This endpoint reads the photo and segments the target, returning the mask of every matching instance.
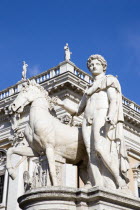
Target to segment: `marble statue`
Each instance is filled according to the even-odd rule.
[[[89,162],[89,169],[92,173],[92,177],[94,180],[94,185],[101,186],[105,186],[104,174],[106,169],[108,173],[110,178],[112,175],[113,182],[116,186],[116,188],[127,188],[127,184],[129,181],[127,173],[129,168],[128,158],[124,142],[123,131],[123,123],[124,119],[123,116],[122,101],[121,88],[117,78],[111,75],[105,75],[107,66],[106,60],[100,55],[91,55],[87,62],[87,66],[93,77],[93,83],[85,92],[77,109],[70,106],[57,98],[55,102],[58,105],[62,107],[72,115],[81,115],[81,113],[84,113],[83,117],[82,130],[83,137],[86,148],[88,154]],[[102,164],[105,169],[100,165]]]
[[[65,55],[65,60],[70,60],[70,56],[72,53],[72,51],[71,53],[68,45],[68,44],[67,42],[65,47],[64,45]]]
[[[26,80],[26,78],[28,63],[27,65],[25,61],[23,61],[23,65],[22,76],[22,80]]]
[[[33,80],[25,82],[22,89],[15,100],[9,107],[9,113],[13,115],[12,126],[16,133],[16,139],[22,137],[23,138],[18,129],[19,123],[17,122],[19,114],[22,113],[25,106],[31,104],[29,116],[29,122],[25,129],[24,135],[28,144],[16,144],[7,151],[7,168],[10,175],[13,179],[16,177],[16,172],[11,162],[11,154],[17,154],[26,157],[38,157],[46,155],[48,161],[52,185],[57,186],[58,182],[56,174],[55,155],[58,154],[66,159],[66,163],[75,164],[79,166],[80,176],[86,186],[90,187],[93,186],[110,187],[114,189],[118,189],[127,188],[127,184],[129,181],[127,173],[129,168],[128,159],[123,136],[123,116],[122,101],[121,88],[117,78],[111,75],[105,75],[107,64],[106,60],[100,55],[93,55],[88,58],[87,64],[88,68],[92,74],[93,78],[93,83],[85,92],[78,107],[72,107],[56,97],[50,98],[47,91]],[[50,111],[52,102],[62,107],[73,116],[83,114],[83,118],[82,127],[78,128],[70,125],[65,125],[52,115]]]
[[[29,116],[29,122],[25,130],[24,134],[27,141],[29,145],[17,145],[10,148],[7,152],[7,168],[10,176],[14,179],[16,176],[16,172],[12,164],[11,159],[12,154],[16,154],[22,156],[34,157],[38,157],[46,155],[48,161],[52,185],[57,186],[58,184],[56,174],[55,159],[55,155],[58,154],[66,160],[66,163],[78,164],[81,178],[86,185],[88,182],[87,166],[88,158],[82,136],[82,132],[81,128],[73,127],[66,125],[62,123],[50,113],[52,99],[49,96],[47,91],[33,80],[31,81],[28,80],[28,82],[24,83],[22,89],[13,103],[9,106],[10,114],[13,110],[13,113],[22,113],[25,106],[31,104]],[[13,125],[16,125],[15,121]]]

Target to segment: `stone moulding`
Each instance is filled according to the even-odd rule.
[[[119,192],[107,190],[103,188],[98,187],[94,187],[90,189],[79,188],[79,189],[74,188],[58,187],[48,187],[46,188],[40,188],[28,191],[23,195],[18,198],[19,205],[21,209],[31,210],[48,209],[54,209],[58,210],[63,209],[75,210],[102,209],[112,210],[119,209],[130,209],[128,210],[136,209],[134,210],[140,209],[140,199],[137,198],[131,195],[124,194]]]

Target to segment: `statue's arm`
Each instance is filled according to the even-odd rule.
[[[86,93],[85,92],[78,106],[78,109],[76,115],[77,113],[77,116],[81,115],[84,111],[86,106],[87,100],[88,97]]]
[[[85,92],[85,93],[87,96],[91,96],[94,92],[95,91],[95,87],[92,85],[91,87],[86,89]]]
[[[116,112],[117,112],[117,91],[114,87],[110,87],[107,89],[107,93],[109,101],[109,109],[108,114],[106,118],[106,121],[111,122],[109,123],[113,124]]]
[[[67,103],[64,103],[64,101],[61,107],[65,109],[68,113],[72,115],[76,115],[78,111],[78,108],[77,107],[73,107],[71,106]]]
[[[71,106],[67,103],[63,101],[57,97],[53,97],[52,100],[53,103],[61,107],[66,110],[69,114],[74,115],[78,112],[78,108],[77,107],[73,107]]]
[[[61,107],[66,110],[69,114],[73,115],[77,115],[77,116],[81,115],[85,108],[86,102],[86,95],[84,94],[78,106],[77,107],[73,106],[72,106],[66,102],[63,101],[57,97],[55,97],[52,99],[53,103]]]

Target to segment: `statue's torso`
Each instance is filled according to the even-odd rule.
[[[85,108],[84,117],[87,118],[89,117],[94,118],[94,115],[98,112],[103,109],[105,109],[105,113],[106,111],[109,107],[109,101],[107,91],[107,89],[101,89],[91,95],[87,100],[86,106]],[[93,83],[94,86],[100,86],[100,84],[102,81],[102,79]]]
[[[108,94],[107,96],[107,91],[103,90],[105,91],[101,91],[97,93],[95,93],[92,95],[90,97],[87,101],[86,108],[85,107],[85,112],[84,116],[87,117],[93,117],[96,112],[98,112],[102,109],[108,109],[109,105]]]

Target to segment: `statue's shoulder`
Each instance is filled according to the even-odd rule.
[[[118,77],[116,77],[112,75],[105,75],[107,82],[119,82],[117,78]]]
[[[111,79],[109,80],[113,79],[111,80],[117,80],[117,77],[112,75],[105,75],[107,79]]]
[[[117,77],[116,77],[112,75],[106,75],[106,83],[107,87],[112,87],[116,88],[120,93],[121,89],[120,91],[120,85],[118,80]]]

